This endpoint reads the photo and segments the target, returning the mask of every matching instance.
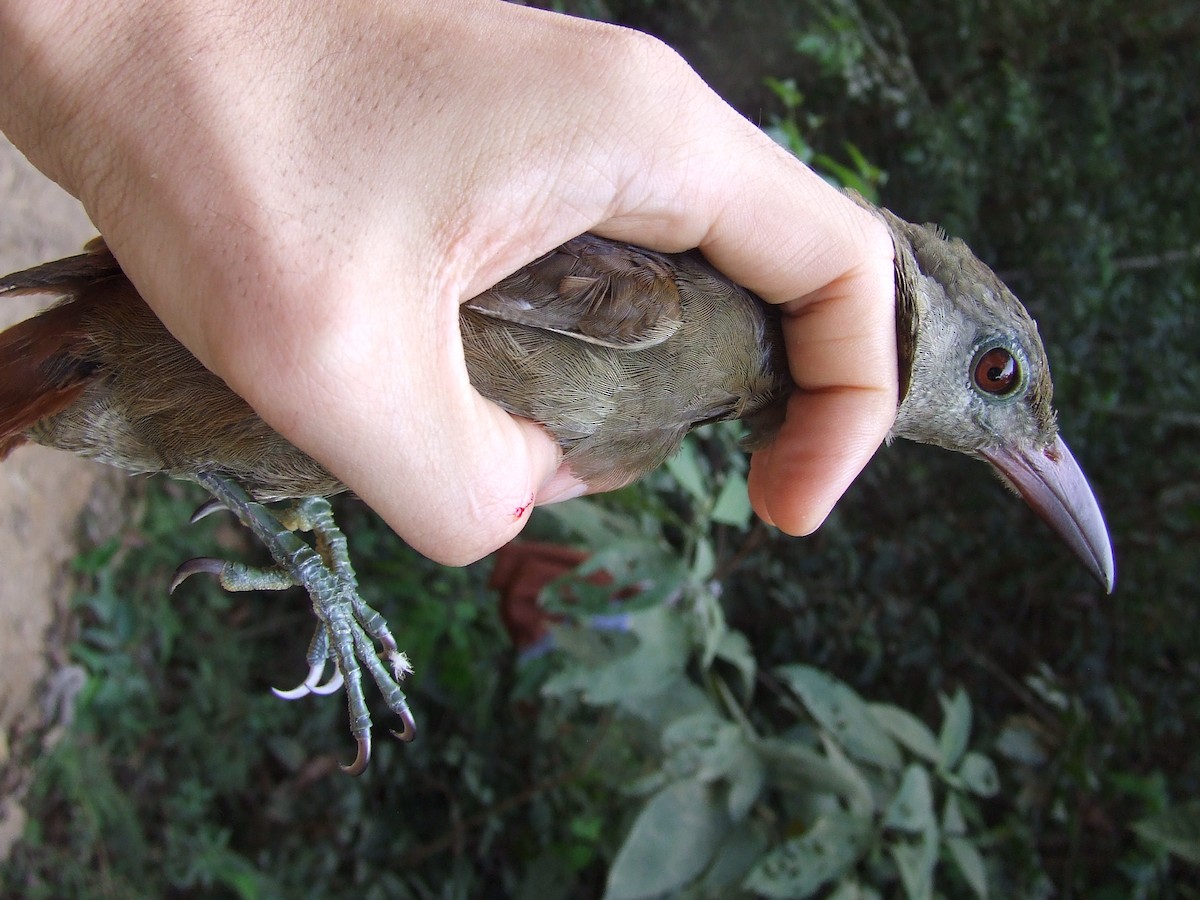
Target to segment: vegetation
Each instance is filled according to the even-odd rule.
[[[542,605],[557,616],[552,653],[516,657],[486,582],[490,564],[450,571],[421,560],[352,502],[340,510],[368,601],[387,614],[417,668],[409,694],[424,731],[412,746],[381,741],[371,768],[358,780],[335,771],[351,754],[340,697],[281,704],[266,689],[299,678],[311,617],[301,596],[227,595],[195,578],[172,600],[163,588],[178,561],[204,552],[242,553],[217,517],[184,527],[195,494],[156,483],[124,533],[80,557],[79,630],[70,655],[89,675],[71,731],[40,761],[26,838],[0,877],[0,894],[35,897],[496,897],[687,896],[1195,898],[1200,895],[1200,677],[1195,548],[1200,545],[1200,296],[1200,170],[1192,122],[1200,121],[1200,47],[1194,10],[1180,2],[1144,5],[820,0],[733,5],[697,0],[617,0],[585,10],[663,34],[723,93],[829,177],[869,190],[904,217],[939,221],[1000,270],[1040,322],[1054,369],[1063,433],[1097,485],[1118,548],[1118,593],[1107,599],[1023,507],[973,462],[927,448],[900,445],[881,452],[819,534],[797,542],[750,522],[734,428],[708,429],[665,470],[630,490],[537,513],[533,536],[588,547],[591,560],[546,588]]]

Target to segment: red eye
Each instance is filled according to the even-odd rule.
[[[1019,381],[1020,374],[1017,362],[1009,351],[1000,346],[983,352],[976,360],[973,375],[975,385],[985,392],[996,395],[1002,395],[1011,391]]]

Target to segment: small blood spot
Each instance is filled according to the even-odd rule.
[[[534,504],[534,500],[532,497],[524,504],[513,509],[513,517],[516,519],[521,519]]]
[[[1061,458],[1060,454],[1052,447],[1049,447],[1044,450],[1044,455],[1050,462],[1055,463],[1060,462]]]

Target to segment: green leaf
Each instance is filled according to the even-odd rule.
[[[770,897],[803,899],[811,896],[825,884],[838,878],[852,867],[863,854],[869,842],[870,827],[868,821],[842,813],[833,812],[820,818],[800,837],[789,839],[767,854],[754,869],[744,883],[745,889]]]
[[[748,524],[752,515],[752,509],[748,495],[748,490],[745,478],[737,472],[730,472],[726,477],[711,513],[712,521],[744,529]]]
[[[628,629],[638,640],[632,651],[611,661],[601,663],[592,668],[571,667],[547,680],[543,688],[544,694],[553,695],[579,691],[586,702],[596,705],[605,705],[617,703],[636,705],[642,697],[657,693],[675,680],[685,667],[689,651],[687,632],[680,616],[670,608],[660,606],[631,613],[627,617]]]
[[[630,517],[617,514],[602,507],[594,501],[587,498],[578,498],[571,501],[536,508],[535,514],[540,518],[551,518],[557,521],[560,527],[579,537],[590,547],[601,547],[612,542],[615,536],[632,536],[635,531],[634,520]]]
[[[993,762],[987,757],[978,753],[970,752],[965,755],[959,768],[957,774],[965,789],[979,796],[987,798],[993,797],[999,792],[1000,784],[998,772]]]
[[[952,771],[958,763],[966,749],[970,735],[972,714],[970,702],[966,693],[960,688],[951,700],[939,694],[944,718],[938,740],[939,744],[939,766],[946,771]]]
[[[929,728],[915,716],[902,708],[889,704],[869,704],[868,708],[875,719],[888,733],[913,754],[935,765],[941,760],[937,739]]]
[[[716,557],[710,540],[705,537],[701,537],[697,541],[691,564],[689,575],[693,582],[698,584],[706,582],[712,575],[716,565]]]
[[[731,821],[741,821],[760,795],[766,780],[766,769],[757,749],[749,744],[743,731],[732,723],[721,719],[710,710],[677,718],[663,730],[662,745],[668,761],[663,766],[677,775],[684,775],[707,784],[720,780],[728,783],[727,808]]]
[[[771,77],[765,77],[764,83],[781,101],[787,109],[794,110],[803,104],[804,94],[799,90],[794,79],[778,79]]]
[[[706,897],[721,897],[734,895],[737,884],[745,878],[750,869],[759,859],[767,849],[766,829],[760,822],[744,821],[733,826],[722,842],[700,884],[700,895]]]
[[[825,752],[830,764],[850,788],[843,796],[851,813],[858,816],[871,817],[878,811],[874,793],[861,768],[848,757],[834,739],[828,733],[822,732],[821,739]]]
[[[701,467],[693,440],[686,440],[678,452],[667,460],[666,467],[670,473],[681,486],[698,501],[706,502],[710,499],[711,494]]]
[[[1049,759],[1049,755],[1040,736],[1041,729],[1032,718],[1018,716],[1010,719],[1003,728],[994,745],[996,752],[1008,759],[1019,764],[1033,767],[1045,765]]]
[[[1192,801],[1169,809],[1133,824],[1133,830],[1144,840],[1193,864],[1200,865],[1200,801]]]
[[[874,889],[863,885],[855,880],[842,881],[835,890],[827,896],[826,900],[880,900],[881,895]]]
[[[637,817],[609,872],[605,897],[611,900],[648,897],[675,891],[692,881],[705,869],[730,826],[723,804],[717,801],[710,786],[689,778],[670,785],[654,796]]]
[[[894,771],[901,769],[902,759],[897,746],[875,719],[861,697],[848,686],[825,672],[808,666],[796,665],[781,668],[776,672],[800,698],[818,723],[830,733],[853,758]]]
[[[899,788],[888,807],[883,822],[884,827],[897,829],[914,834],[922,834],[929,828],[936,825],[932,791],[928,771],[922,766],[914,764],[906,769]]]
[[[778,738],[767,738],[759,741],[757,745],[760,755],[767,767],[770,781],[781,788],[794,791],[831,793],[851,800],[860,794],[861,774],[854,770],[854,777],[849,777],[845,771],[825,757],[808,747],[796,741]]]
[[[983,857],[973,842],[965,837],[953,836],[947,839],[946,843],[957,868],[976,896],[982,900],[987,900],[988,892],[986,867]]]
[[[680,770],[708,784],[723,777],[741,761],[740,750],[745,747],[745,738],[737,727],[708,711],[675,719],[663,732],[662,743],[665,753],[687,769]]]
[[[757,661],[747,638],[740,632],[727,630],[721,634],[714,651],[715,657],[723,660],[733,666],[741,677],[741,687],[744,698],[749,698],[753,688],[757,667]]]
[[[941,825],[943,834],[953,836],[964,836],[967,831],[967,824],[956,795],[952,792],[948,794],[944,808]]]
[[[919,842],[899,842],[892,845],[890,850],[897,866],[908,900],[928,900],[932,899],[933,874],[938,858],[938,831],[935,824],[931,824]]]
[[[759,754],[749,745],[742,743],[738,749],[734,764],[727,771],[726,776],[729,781],[729,788],[727,800],[727,810],[732,821],[738,822],[744,819],[761,794],[766,781],[766,768]]]

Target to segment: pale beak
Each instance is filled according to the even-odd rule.
[[[979,452],[1070,548],[1110,594],[1115,582],[1115,565],[1109,534],[1096,498],[1084,474],[1060,437],[1045,449],[999,447]]]

